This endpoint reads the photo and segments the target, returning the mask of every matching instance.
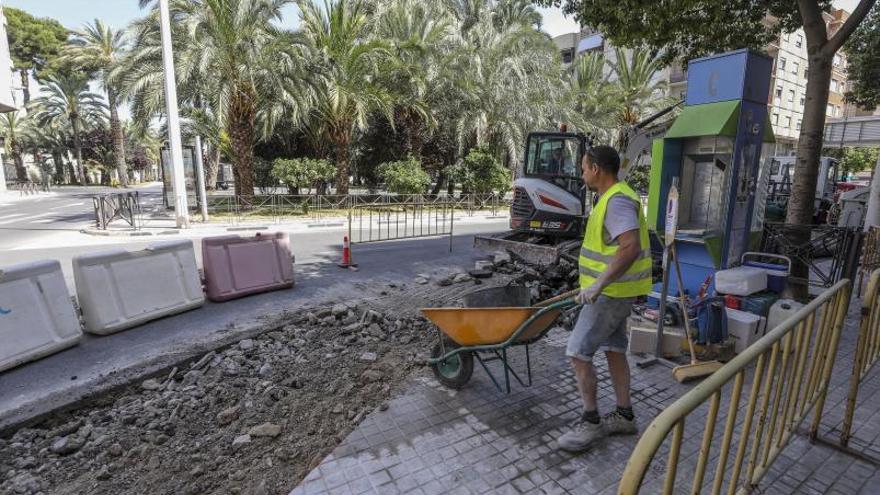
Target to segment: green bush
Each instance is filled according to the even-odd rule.
[[[423,170],[419,161],[412,157],[410,157],[406,160],[382,163],[377,167],[378,176],[384,180],[387,190],[393,192],[400,194],[420,194],[424,193],[430,184],[430,176]]]
[[[321,182],[331,180],[335,173],[335,167],[329,161],[321,159],[305,158],[286,159],[278,158],[273,163],[271,175],[286,185],[290,194],[299,194],[299,188],[307,188],[310,192],[312,187],[319,188]]]
[[[468,154],[463,161],[452,168],[452,176],[461,184],[463,193],[487,194],[497,191],[507,191],[511,185],[510,173],[493,155],[483,148],[474,148]]]

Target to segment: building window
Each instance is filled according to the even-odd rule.
[[[795,95],[795,91],[794,90],[790,90],[789,89],[788,94],[787,102],[792,103],[794,102]]]
[[[791,127],[791,118],[790,116],[786,116],[784,121],[785,123],[784,127],[789,128]]]
[[[805,104],[805,97],[801,97],[800,100],[800,105],[802,108]]]
[[[831,104],[827,104],[826,107],[826,115],[831,116],[833,116],[833,108]]]
[[[836,105],[834,105],[834,116],[839,116],[841,115],[840,106]]]
[[[792,75],[793,73],[796,77],[799,73],[799,63],[795,61],[795,62],[792,63]]]
[[[795,46],[799,48],[802,47],[803,41],[803,37],[801,34],[797,34],[796,37],[795,42]]]
[[[777,97],[781,97],[782,95],[782,87],[781,85],[777,85],[776,87],[776,91],[775,96]]]
[[[842,59],[840,55],[839,54],[835,54],[833,58],[833,66],[837,67],[841,65]]]
[[[786,66],[786,60],[784,57],[780,57],[779,60],[778,64],[778,68],[781,70],[785,70]]]
[[[564,64],[568,64],[572,62],[573,58],[573,54],[574,50],[572,49],[567,49],[562,52],[562,61]]]
[[[796,123],[796,130],[801,130],[802,122],[801,118],[800,120],[799,118]]]
[[[774,124],[778,124],[779,119],[779,115],[778,113],[774,113],[773,116],[773,122]]]

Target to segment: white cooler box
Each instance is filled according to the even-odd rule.
[[[766,270],[760,268],[745,266],[741,266],[729,269],[717,271],[715,275],[715,288],[718,293],[740,296],[747,296],[767,289],[767,274]]]

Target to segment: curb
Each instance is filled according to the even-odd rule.
[[[175,229],[158,231],[158,232],[145,231],[141,230],[127,231],[107,231],[95,229],[81,229],[79,232],[86,235],[101,237],[141,237],[167,235],[175,235],[180,233],[180,231]]]

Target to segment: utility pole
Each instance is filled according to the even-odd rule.
[[[202,143],[200,135],[195,135],[195,170],[197,178],[197,185],[199,198],[201,207],[200,209],[203,223],[208,222],[208,212],[206,190],[206,179],[204,171],[202,148]]]
[[[172,188],[174,200],[176,223],[177,228],[189,228],[188,208],[183,166],[183,159],[177,99],[171,32],[170,17],[168,0],[159,0],[161,38],[164,67],[164,83],[167,112],[168,137],[170,148],[170,157],[172,172]]]

